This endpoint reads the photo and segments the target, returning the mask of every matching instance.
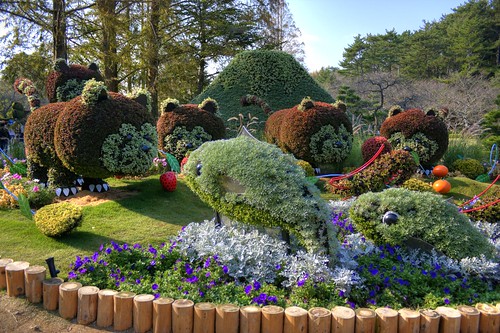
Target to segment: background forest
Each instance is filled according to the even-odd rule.
[[[304,53],[298,30],[285,0],[153,0],[145,1],[123,0],[52,0],[48,1],[0,1],[0,19],[5,25],[6,34],[0,37],[1,47],[0,118],[7,118],[13,102],[20,99],[11,88],[16,77],[24,76],[33,79],[40,91],[55,58],[65,58],[71,63],[87,64],[96,61],[111,91],[127,91],[145,87],[152,95],[154,117],[158,115],[158,102],[170,96],[187,103],[200,93],[238,52],[250,49],[278,49],[292,54],[299,62],[303,62]],[[369,134],[376,132],[391,105],[398,104],[406,108],[448,107],[447,125],[453,132],[482,138],[485,144],[500,143],[500,0],[470,0],[436,22],[424,22],[419,30],[399,33],[387,29],[385,34],[358,36],[346,47],[339,67],[324,68],[311,74],[333,97],[346,102],[357,130]]]

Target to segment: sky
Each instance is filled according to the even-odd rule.
[[[328,66],[339,67],[344,49],[354,42],[354,37],[358,35],[364,36],[368,34],[385,34],[385,31],[394,29],[398,34],[407,30],[412,31],[418,30],[423,26],[423,22],[439,21],[442,16],[453,12],[453,9],[467,2],[455,0],[288,0],[289,9],[292,14],[296,25],[300,30],[306,56],[305,61],[306,68],[311,72]]]

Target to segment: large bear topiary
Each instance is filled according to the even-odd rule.
[[[67,102],[50,103],[35,110],[28,118],[25,128],[25,144],[30,176],[57,188],[66,195],[76,193],[75,181],[78,175],[83,176],[85,189],[101,191],[107,190],[107,184],[101,179],[114,175],[136,175],[145,173],[149,168],[156,154],[157,136],[152,117],[142,105],[118,93],[108,92],[103,83],[93,80],[87,81],[81,95]]]
[[[206,142],[191,154],[184,168],[187,184],[201,199],[219,212],[233,220],[265,227],[279,227],[296,236],[299,242],[309,250],[327,254],[335,254],[337,249],[336,231],[329,219],[330,212],[325,202],[320,198],[318,189],[306,180],[303,169],[297,165],[297,160],[288,154],[284,154],[276,146],[244,136],[232,139]]]
[[[309,162],[313,167],[326,166],[338,168],[339,164],[345,160],[351,151],[353,139],[352,125],[346,113],[345,104],[339,102],[334,104],[315,102],[308,98],[304,98],[301,103],[291,108],[278,111],[272,114],[267,121],[265,127],[266,140],[279,146],[284,152],[291,153],[297,158]]]
[[[447,109],[442,109],[438,111],[432,109],[426,112],[419,109],[410,109],[405,111],[398,106],[394,106],[389,111],[388,117],[382,124],[380,130],[380,134],[389,140],[394,150],[403,149],[414,152],[418,155],[420,164],[426,167],[432,167],[444,154],[448,147],[448,130],[443,120],[448,113]]]
[[[350,209],[349,215],[354,223],[357,230],[377,244],[382,245],[388,243],[394,245],[405,245],[409,243],[420,245],[425,248],[427,244],[450,257],[456,259],[460,259],[468,257],[479,257],[483,254],[491,259],[495,252],[494,248],[485,237],[472,225],[464,214],[460,213],[456,206],[446,201],[438,195],[427,192],[416,192],[401,188],[394,188],[377,193],[370,192],[359,196]],[[390,218],[383,218],[389,212],[396,213]]]
[[[224,138],[225,134],[225,128],[224,123],[221,118],[217,115],[218,106],[216,101],[212,99],[207,99],[198,105],[190,104],[180,105],[178,101],[174,99],[167,99],[162,103],[161,114],[157,122],[158,142],[160,149],[175,156],[180,161],[188,152],[196,149],[205,142]]]

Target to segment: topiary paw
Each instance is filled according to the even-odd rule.
[[[59,187],[55,189],[56,196],[61,197],[59,196],[63,196],[67,197],[71,195],[75,195],[79,192],[78,191],[77,187]]]

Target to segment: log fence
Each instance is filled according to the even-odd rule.
[[[94,286],[83,286],[78,282],[64,282],[59,278],[46,278],[46,269],[40,266],[31,266],[26,262],[9,259],[0,259],[0,290],[5,290],[9,297],[25,297],[31,303],[42,303],[45,310],[58,312],[61,317],[83,325],[91,325],[108,330],[121,331],[132,329],[138,333],[295,333],[435,333],[500,333],[500,302],[496,304],[478,304],[474,307],[468,306],[460,306],[456,309],[449,307],[439,307],[434,310],[422,310],[418,311],[407,309],[395,310],[387,308],[379,308],[375,309],[361,308],[355,311],[347,307],[337,306],[330,310],[318,307],[307,310],[294,306],[286,308],[271,305],[263,307],[249,306],[240,307],[230,304],[194,303],[185,299],[157,298],[148,294],[137,295],[131,292],[119,292],[111,290],[100,290]]]

